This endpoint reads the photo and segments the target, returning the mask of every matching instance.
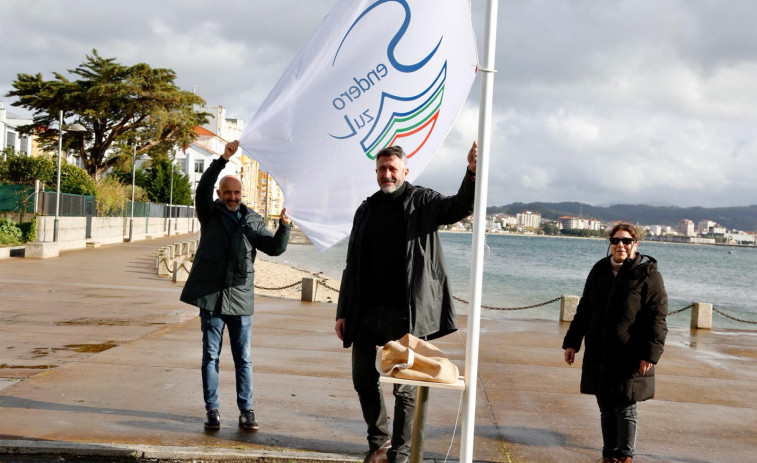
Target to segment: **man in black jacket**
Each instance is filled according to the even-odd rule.
[[[475,141],[468,154],[468,168],[458,193],[448,197],[426,188],[414,186],[405,181],[408,171],[406,155],[400,146],[392,146],[384,149],[376,155],[377,177],[380,190],[363,202],[356,212],[348,246],[346,267],[343,273],[337,311],[335,330],[345,347],[352,345],[352,376],[367,426],[368,451],[364,463],[403,462],[409,458],[415,400],[415,387],[396,384],[393,389],[395,400],[393,431],[390,438],[385,407],[375,365],[376,347],[409,333],[421,338],[434,339],[457,330],[453,299],[437,230],[440,225],[455,223],[471,214],[474,204],[477,145]]]
[[[219,199],[213,200],[213,187],[220,173],[238,148],[239,142],[234,140],[226,145],[222,157],[214,160],[203,174],[197,188],[195,208],[201,225],[200,241],[189,276],[181,295],[182,301],[199,307],[203,337],[202,380],[207,419],[205,429],[220,429],[220,418],[218,396],[218,368],[224,328],[228,327],[230,343],[236,371],[237,404],[240,411],[239,424],[242,428],[255,431],[260,429],[253,410],[252,366],[250,352],[251,320],[254,308],[254,265],[257,249],[274,256],[284,253],[288,242],[291,221],[286,214],[286,207],[281,211],[280,225],[274,236],[267,230],[262,217],[241,202],[242,184],[238,177],[229,175],[222,178],[216,191]]]

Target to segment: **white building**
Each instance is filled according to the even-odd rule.
[[[741,244],[748,245],[754,245],[756,242],[754,234],[750,234],[742,232],[735,232],[727,233],[724,236],[727,243]]]
[[[204,127],[195,127],[195,132],[199,136],[186,149],[176,154],[177,165],[183,173],[188,175],[190,184],[194,193],[203,173],[214,159],[216,159],[222,155],[227,141]],[[219,179],[226,175],[239,175],[241,171],[241,163],[240,156],[233,156],[218,177]]]
[[[558,218],[558,222],[562,229],[578,229],[601,230],[601,223],[598,219],[584,218],[580,217],[578,218],[570,216],[562,216]]]
[[[570,229],[579,229],[579,222],[577,218],[572,216],[562,216],[558,218],[558,222],[561,228],[565,230]]]
[[[687,236],[694,236],[696,235],[695,231],[695,227],[693,221],[686,219],[682,219],[679,223],[677,229],[680,234]]]
[[[644,227],[647,230],[648,234],[654,236],[661,236],[664,229],[664,227],[660,225],[649,225]]]
[[[20,118],[16,118],[9,115],[2,102],[0,102],[0,152],[11,147],[15,152],[29,156],[32,152],[32,137],[21,135],[18,131],[19,126],[31,124],[33,121],[30,119]]]
[[[516,214],[517,223],[519,227],[528,228],[538,228],[541,224],[541,214],[537,212],[527,211]]]
[[[717,227],[717,223],[713,221],[707,220],[701,220],[697,225],[696,229],[697,233],[702,234],[707,234],[713,232],[710,230],[716,227]]]

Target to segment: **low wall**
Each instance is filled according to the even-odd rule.
[[[128,217],[90,217],[90,237],[87,237],[87,217],[59,217],[58,246],[59,251],[74,249],[80,249],[86,247],[87,243],[104,244],[118,243],[129,240],[130,222],[132,230],[132,240],[138,240],[169,235],[193,233],[200,230],[199,223],[196,218],[177,218],[171,219],[171,225],[169,233],[168,219],[155,217],[136,217],[132,220]],[[54,216],[39,216],[37,220],[37,242],[52,242],[54,234]]]

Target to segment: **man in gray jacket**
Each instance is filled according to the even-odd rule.
[[[367,426],[368,451],[364,463],[402,463],[409,458],[416,388],[404,385],[393,385],[395,400],[393,431],[390,438],[385,407],[375,363],[376,347],[409,333],[421,338],[434,339],[455,331],[457,327],[452,294],[437,229],[441,225],[454,223],[472,214],[474,204],[477,145],[475,141],[468,154],[468,168],[457,195],[447,197],[427,188],[413,186],[405,180],[408,171],[406,155],[400,146],[387,147],[376,155],[378,191],[361,204],[356,212],[348,245],[346,267],[343,273],[337,311],[335,329],[345,348],[352,346],[352,378]]]
[[[230,343],[236,371],[237,404],[240,411],[239,426],[256,432],[259,428],[253,409],[252,367],[250,351],[251,321],[254,308],[254,265],[257,249],[273,257],[286,251],[291,223],[284,208],[281,212],[279,227],[274,236],[267,230],[262,217],[241,202],[242,184],[237,176],[226,176],[222,178],[216,191],[219,199],[213,200],[213,187],[220,173],[237,150],[240,142],[234,141],[226,145],[223,155],[210,164],[197,186],[195,207],[201,227],[200,241],[191,270],[181,295],[182,301],[199,307],[203,337],[202,380],[207,419],[205,429],[220,429],[220,418],[218,396],[218,372],[224,327],[228,327]]]

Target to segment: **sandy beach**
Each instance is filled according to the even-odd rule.
[[[263,258],[258,258],[255,263],[255,294],[267,296],[287,298],[300,300],[302,289],[301,282],[304,277],[316,277],[319,281],[316,297],[317,301],[336,304],[338,297],[338,292],[340,281],[328,277],[320,273],[314,273],[308,270],[268,261]]]

